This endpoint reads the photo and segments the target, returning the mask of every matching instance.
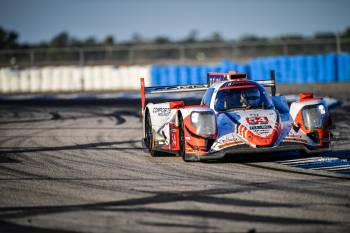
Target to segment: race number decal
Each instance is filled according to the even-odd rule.
[[[268,124],[269,121],[267,117],[247,117],[246,120],[249,125],[267,124]]]

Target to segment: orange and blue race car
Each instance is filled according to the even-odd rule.
[[[224,73],[217,73],[209,72],[207,76],[208,80],[207,84],[197,85],[189,85],[167,86],[145,87],[143,79],[141,77],[141,95],[144,139],[143,144],[149,151],[152,156],[159,155],[163,152],[174,153],[182,157],[184,161],[195,161],[219,159],[232,154],[254,153],[278,151],[299,151],[308,153],[328,150],[330,143],[330,134],[331,118],[326,104],[322,98],[315,98],[312,93],[301,93],[298,100],[289,105],[283,95],[276,95],[276,85],[273,70],[270,79],[262,81],[249,81],[246,74],[234,72]],[[195,91],[205,92],[199,105],[186,106],[183,101],[173,101],[161,103],[150,103],[146,105],[147,95],[186,92],[193,92]],[[264,88],[271,87],[271,94]]]

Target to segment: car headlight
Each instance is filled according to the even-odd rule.
[[[322,104],[318,104],[320,105],[312,105],[304,107],[302,111],[302,116],[305,128],[308,129],[316,129],[323,128],[328,118],[328,112],[327,107]]]
[[[195,130],[198,135],[204,136],[209,137],[207,136],[212,136],[216,134],[216,126],[215,115],[213,112],[207,111],[202,111],[200,112],[192,112],[191,115],[191,124]]]

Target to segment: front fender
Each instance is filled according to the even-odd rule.
[[[177,126],[180,127],[179,122],[180,116],[183,120],[183,124],[185,137],[185,150],[186,154],[203,154],[208,152],[213,142],[217,135],[216,117],[214,111],[208,107],[204,106],[198,107],[190,107],[192,106],[181,109],[178,110],[177,119]],[[215,118],[215,121],[212,127],[215,127],[215,134],[211,136],[198,134],[195,129],[191,122],[191,114],[194,112],[211,112]]]

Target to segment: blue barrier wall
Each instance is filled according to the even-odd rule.
[[[215,65],[153,65],[151,71],[151,82],[153,86],[188,84],[201,84],[206,83],[206,78],[207,72],[226,72],[234,70],[240,72],[248,73],[248,78],[252,80],[264,80],[269,79],[271,69],[276,70],[276,81],[279,83],[285,83],[289,84],[298,83],[316,83],[339,82],[350,81],[350,54],[326,54],[324,55],[315,55],[283,56],[263,58],[257,58],[252,60],[247,64],[239,64],[225,59],[221,64]]]

